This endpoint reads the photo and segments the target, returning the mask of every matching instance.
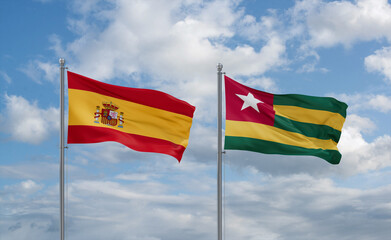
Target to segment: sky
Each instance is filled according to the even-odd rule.
[[[217,63],[222,63],[226,75],[252,88],[279,94],[291,93],[333,97],[348,104],[347,117],[338,146],[342,156],[340,165],[332,165],[319,158],[308,156],[269,155],[243,151],[227,150],[223,157],[224,223],[224,239],[302,240],[307,239],[387,239],[391,232],[391,2],[384,0],[354,0],[350,1],[300,0],[263,1],[219,0],[85,0],[0,1],[0,239],[59,239],[59,138],[60,121],[59,58],[65,58],[67,70],[104,82],[123,86],[161,90],[186,101],[196,107],[188,146],[180,163],[173,157],[154,153],[139,153],[114,142],[68,145],[65,152],[66,168],[66,239],[186,240],[217,239]],[[67,122],[67,103],[65,113]]]

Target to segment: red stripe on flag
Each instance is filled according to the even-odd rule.
[[[94,92],[100,94],[148,106],[161,109],[172,112],[184,115],[192,118],[195,110],[195,107],[182,100],[176,98],[166,93],[155,90],[134,88],[118,86],[105,83],[99,81],[68,71],[68,88]]]
[[[269,93],[250,88],[237,82],[226,76],[225,77],[225,85],[226,107],[226,120],[245,121],[259,123],[274,126],[275,112],[273,109],[273,101],[274,95]],[[246,96],[250,93],[257,99],[264,103],[258,103],[257,105],[259,112],[257,112],[253,107],[248,107],[242,110],[244,102],[237,94]]]
[[[113,129],[99,127],[89,126],[81,126],[69,125],[68,128],[68,144],[97,143],[111,141],[118,142],[134,150],[142,152],[152,152],[166,154],[174,157],[180,162],[185,149],[185,147],[173,143],[165,140],[138,135],[121,132]]]

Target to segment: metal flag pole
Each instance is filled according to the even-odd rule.
[[[64,81],[65,59],[61,58],[59,59],[60,67],[60,111],[61,115],[60,124],[60,174],[60,240],[64,240],[64,227],[65,223],[64,210]]]
[[[218,166],[217,173],[217,193],[218,197],[217,199],[218,205],[217,203],[218,209],[218,240],[222,240],[222,73],[223,64],[219,63],[217,65],[217,70],[218,92],[218,161],[217,168]]]

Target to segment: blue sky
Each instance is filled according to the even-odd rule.
[[[249,86],[274,93],[295,93],[319,96],[332,96],[349,104],[347,117],[338,146],[342,155],[341,164],[334,166],[316,157],[268,155],[228,150],[224,156],[225,168],[225,239],[386,239],[391,233],[391,123],[391,3],[385,0],[326,1],[319,0],[285,1],[242,1],[238,0],[216,1],[189,0],[159,1],[92,0],[84,1],[42,0],[26,1],[0,1],[0,185],[0,239],[57,239],[59,235],[59,198],[58,194],[59,148],[59,58],[65,58],[69,70],[101,81],[124,86],[157,89],[185,100],[196,107],[189,145],[180,164],[170,156],[136,152],[116,143],[69,145],[66,154],[67,167],[66,236],[70,239],[136,239],[141,240],[216,239],[216,144],[217,127],[216,64],[221,62],[227,75]]]

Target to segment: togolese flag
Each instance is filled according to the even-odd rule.
[[[317,97],[294,94],[277,95],[256,90],[243,85],[225,76],[226,114],[225,145],[225,149],[246,150],[270,154],[303,155],[310,155],[319,157],[333,164],[339,164],[341,156],[337,148],[337,144],[340,138],[342,127],[346,117],[346,113],[347,105],[333,98],[325,97]]]
[[[95,143],[109,141],[119,142],[136,151],[161,153],[173,156],[180,162],[184,151],[187,146],[195,107],[185,102],[165,93],[155,90],[131,88],[112,85],[97,81],[68,71],[69,118],[68,129],[68,143]]]

